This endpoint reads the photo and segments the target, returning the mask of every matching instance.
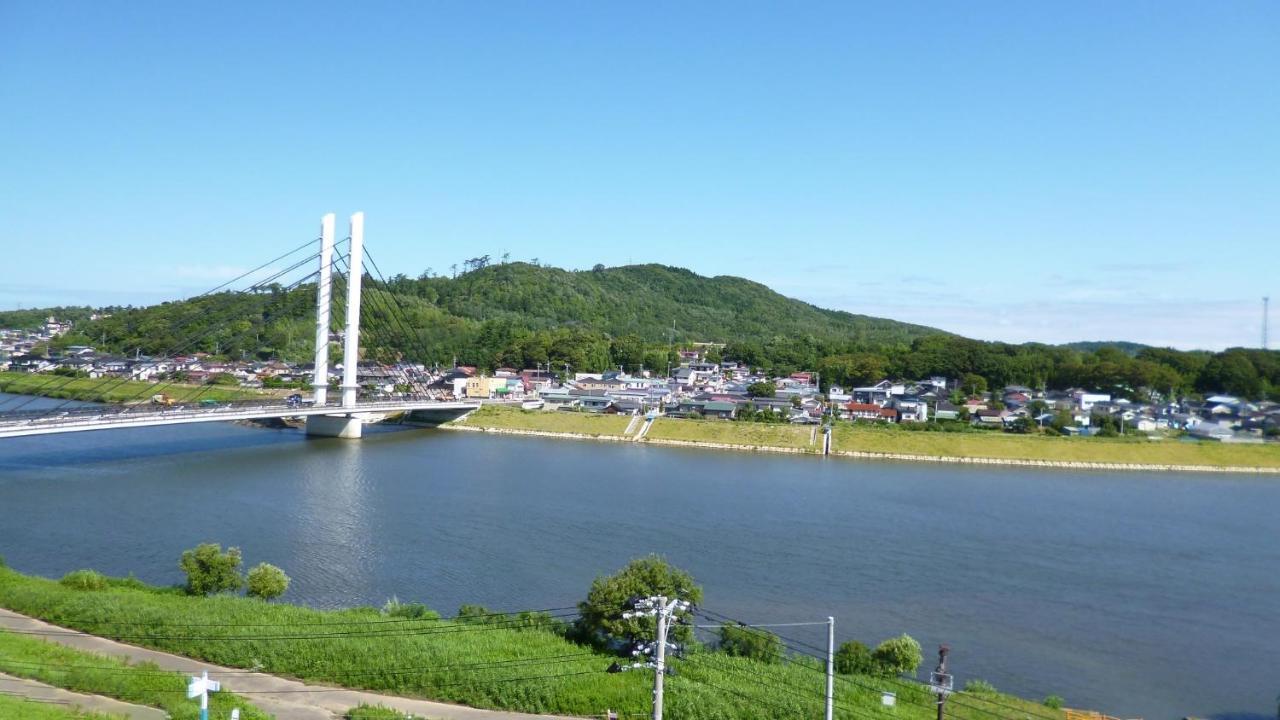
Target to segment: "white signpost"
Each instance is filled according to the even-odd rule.
[[[193,698],[200,697],[200,720],[208,720],[208,692],[216,692],[220,690],[220,681],[209,680],[207,671],[203,671],[200,677],[191,677],[188,683],[187,694],[188,698]]]

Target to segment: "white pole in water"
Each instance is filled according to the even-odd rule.
[[[834,654],[835,650],[834,631],[834,616],[828,616],[828,638],[826,676],[825,720],[833,720],[834,690]]]
[[[327,403],[329,336],[331,293],[331,271],[334,237],[335,215],[330,213],[322,216],[320,262],[318,281],[315,350],[315,364],[313,380],[314,406],[319,407]]]
[[[363,212],[357,212],[350,217],[350,230],[347,314],[345,327],[342,407],[353,408],[357,405],[358,381],[360,306],[361,299],[364,216]]]

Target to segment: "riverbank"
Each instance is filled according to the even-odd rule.
[[[351,688],[520,712],[598,717],[607,707],[629,714],[643,714],[648,707],[651,676],[645,673],[610,673],[605,671],[618,657],[566,638],[564,612],[441,618],[434,613],[391,614],[368,608],[321,610],[231,596],[195,597],[129,580],[114,580],[101,590],[81,590],[0,567],[0,606],[67,628],[215,664]],[[675,664],[679,671],[668,683],[668,709],[674,717],[768,719],[783,716],[816,716],[822,711],[821,662],[803,656],[767,663],[696,647]],[[932,699],[920,685],[872,676],[839,675],[836,702],[844,717],[881,713],[880,689],[898,692],[897,717],[924,720],[933,716]],[[958,693],[954,717],[977,720],[987,717],[985,704],[997,701],[1016,708],[1019,715],[1045,720],[1062,720],[1062,712],[1006,695]]]
[[[217,400],[221,402],[276,396],[280,393],[229,386],[206,386],[176,383],[154,383],[113,378],[70,378],[47,374],[36,374],[16,372],[0,372],[0,392],[78,401],[112,403],[145,402],[155,393],[164,393],[179,400],[186,396]]]
[[[924,432],[897,427],[838,423],[833,429],[830,455],[847,458],[1021,466],[1042,468],[1280,474],[1280,443],[1238,444],[1174,439],[1118,438],[1074,438],[987,432]],[[443,428],[517,435],[634,442],[713,449],[796,454],[823,454],[822,432],[811,426],[658,417],[641,437],[642,423],[632,423],[630,417],[566,412],[527,411],[511,407],[488,406]]]

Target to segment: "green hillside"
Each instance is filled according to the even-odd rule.
[[[649,265],[576,272],[521,263],[483,267],[453,278],[396,276],[384,285],[366,278],[363,343],[369,357],[446,364],[454,361],[486,367],[568,363],[573,369],[602,369],[619,365],[665,367],[671,348],[696,343],[753,343],[763,347],[806,348],[796,366],[830,351],[908,346],[917,338],[943,334],[931,328],[823,309],[781,295],[760,284],[736,277],[703,277],[684,269]],[[251,294],[223,293],[143,308],[118,309],[107,319],[77,322],[75,332],[62,339],[61,345],[91,341],[112,351],[151,354],[203,351],[231,357],[280,357],[305,361],[312,352],[314,286],[303,286],[293,290],[278,288]],[[334,296],[341,303],[341,288]]]
[[[781,295],[759,283],[733,276],[704,277],[682,268],[650,264],[585,271],[570,271],[521,263],[491,265],[456,278],[396,279],[390,284],[393,291],[422,298],[456,316],[479,320],[507,318],[536,329],[576,324],[616,336],[634,334],[650,342],[667,340],[674,326],[678,341],[724,342],[768,338],[778,335],[822,337],[874,344],[905,342],[942,331],[896,321],[822,309]]]
[[[543,365],[576,371],[663,369],[680,361],[674,350],[710,342],[709,360],[733,359],[780,374],[818,369],[825,385],[871,383],[886,376],[916,378],[934,375],[963,379],[966,389],[978,392],[1012,383],[1051,388],[1085,387],[1148,400],[1151,390],[1166,394],[1227,392],[1256,400],[1280,395],[1280,352],[1235,348],[1219,353],[1179,351],[1118,342],[1049,346],[972,340],[927,327],[819,308],[781,295],[756,282],[730,276],[704,277],[680,268],[652,264],[573,271],[524,263],[506,263],[475,268],[454,278],[395,276],[385,283],[367,277],[361,343],[367,359],[521,368]],[[222,293],[143,308],[112,309],[110,317],[90,321],[84,309],[76,309],[75,330],[54,344],[92,344],[106,351],[163,355],[201,351],[234,359],[275,357],[305,362],[312,356],[315,287],[269,288],[250,294]],[[54,310],[28,310],[20,316],[0,312],[0,328],[10,319],[28,322]],[[335,288],[334,321],[342,317],[343,287]]]

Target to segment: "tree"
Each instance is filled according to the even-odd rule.
[[[688,573],[673,566],[657,555],[649,555],[632,561],[614,575],[597,577],[593,582],[585,601],[579,603],[580,617],[578,628],[589,637],[615,641],[630,642],[638,638],[653,638],[656,620],[650,617],[622,618],[622,613],[627,610],[632,599],[663,595],[670,599],[678,598],[697,605],[702,599],[702,590]],[[672,625],[670,633],[674,641],[686,642],[692,639],[692,628],[688,625]],[[679,617],[687,617],[688,613],[676,612]]]
[[[756,629],[737,623],[730,623],[721,626],[719,636],[719,649],[729,655],[748,658],[767,663],[776,663],[782,660],[784,647],[780,638],[772,632]]]
[[[775,396],[776,392],[776,387],[772,382],[764,381],[752,383],[747,387],[747,394],[752,397],[771,398]]]
[[[605,265],[598,263],[593,266],[592,271],[595,273],[601,273],[605,271],[606,267]]]
[[[876,672],[877,666],[873,659],[870,649],[862,643],[855,640],[844,642],[837,650],[834,659],[836,672],[843,674],[872,674]]]
[[[244,582],[240,574],[242,558],[240,550],[234,547],[228,548],[224,554],[220,545],[215,543],[205,543],[182,553],[179,566],[187,576],[186,588],[188,593],[203,596],[223,592],[238,591]]]
[[[922,653],[920,644],[906,633],[897,637],[888,639],[881,643],[872,653],[872,657],[881,672],[891,675],[904,674],[914,674],[922,661]]]
[[[1009,431],[1018,434],[1027,434],[1035,432],[1036,426],[1033,420],[1027,417],[1018,417],[1009,425]]]
[[[273,565],[263,562],[250,569],[247,574],[247,595],[269,601],[283,594],[287,589],[291,579],[279,568]]]
[[[985,378],[974,373],[967,373],[962,377],[961,384],[962,391],[971,396],[977,395],[981,395],[987,392],[987,382]]]

